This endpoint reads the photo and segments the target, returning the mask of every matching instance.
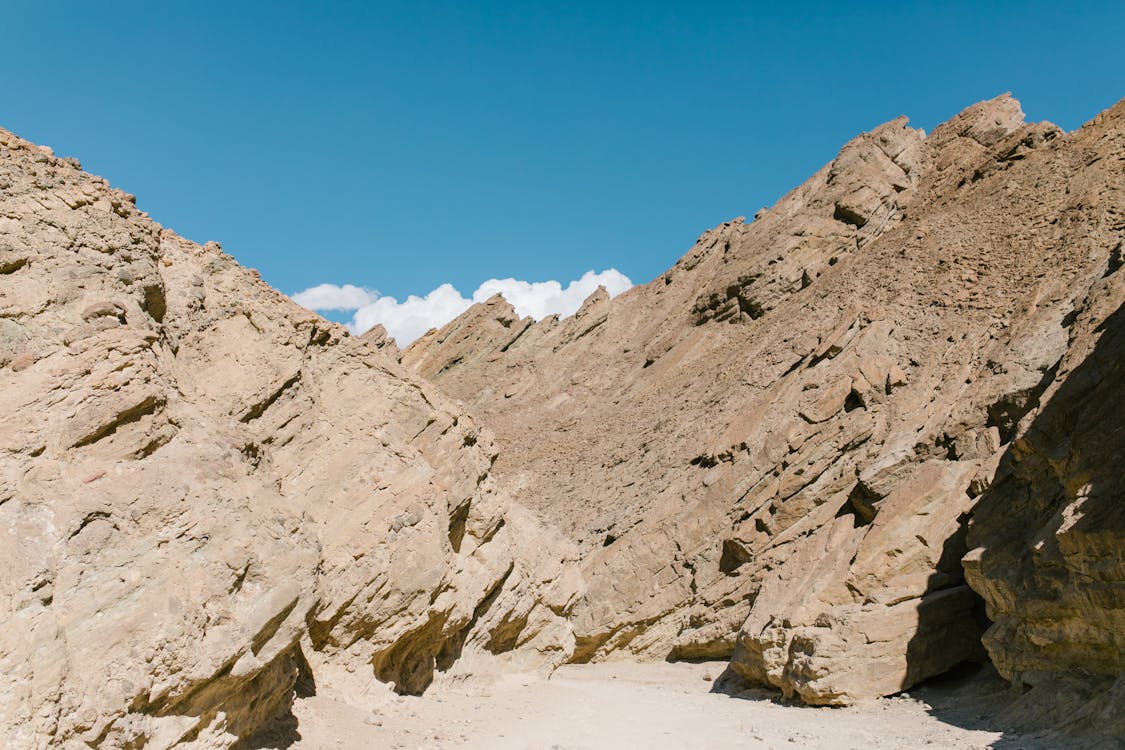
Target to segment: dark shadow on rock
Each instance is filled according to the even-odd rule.
[[[1121,750],[1125,745],[1125,740],[1111,733],[1102,732],[1097,724],[1088,727],[1089,731],[1077,732],[1067,726],[1068,720],[1061,714],[1055,691],[1015,686],[1003,679],[990,664],[963,665],[943,675],[931,679],[902,695],[922,702],[931,715],[945,723],[965,729],[1001,734],[986,747],[996,750],[1059,750],[1073,748],[1096,750]],[[1099,686],[1079,686],[1064,678],[1060,683],[1070,689],[1074,698],[1085,703],[1096,701],[1096,693],[1103,689]],[[1125,695],[1125,680],[1120,680],[1116,701]]]
[[[178,741],[182,744],[197,744],[201,732],[221,727],[227,734],[238,738],[232,746],[232,750],[283,750],[298,741],[297,720],[292,711],[295,698],[315,694],[315,685],[310,667],[299,645],[295,644],[274,656],[249,678],[231,676],[231,664],[173,701],[163,699],[145,706],[145,712],[153,716],[178,716],[195,718],[195,723]]]
[[[927,679],[933,680],[947,674],[954,676],[978,669],[981,664],[988,662],[988,657],[981,643],[981,637],[988,625],[982,599],[965,584],[961,561],[967,551],[966,540],[969,514],[958,517],[958,529],[945,540],[935,570],[929,577],[926,594],[919,603],[917,628],[906,649],[906,676],[902,686],[907,689]]]
[[[297,672],[297,677],[294,686],[294,690],[296,698],[306,698],[315,696],[317,692],[315,681],[311,667],[302,651],[299,647],[296,652]]]
[[[1125,368],[1125,309],[1122,305],[1092,332],[1100,337],[1086,358],[1063,369],[1053,394],[1003,452],[993,483],[974,506],[966,545],[976,551],[966,562],[970,582],[990,600],[995,621],[984,638],[997,660],[1014,678],[1014,687],[995,675],[997,691],[979,698],[977,707],[945,695],[940,687],[926,687],[932,694],[930,712],[943,721],[969,728],[1005,732],[994,748],[1125,747],[1125,653],[1116,647],[1125,618],[1125,583],[1118,572],[1125,566]],[[1042,626],[1049,622],[1072,623],[1044,644]]]
[[[1000,677],[990,663],[972,663],[966,662],[944,674],[929,680],[902,695],[922,702],[930,714],[944,723],[971,730],[999,733],[999,737],[986,745],[993,750],[1056,750],[1073,746],[1067,738],[1054,732],[1039,730],[1023,725],[1012,710],[1021,697],[1006,680]]]
[[[789,703],[777,689],[749,682],[742,678],[728,665],[723,671],[713,682],[709,692],[713,694],[721,694],[730,697],[744,700],[765,701],[781,704]]]
[[[291,712],[275,719],[253,734],[241,740],[231,750],[284,750],[290,747],[302,738],[298,730],[298,721]]]
[[[314,677],[311,667],[299,645],[290,651],[289,665],[293,671],[293,684],[278,714],[252,733],[243,737],[233,746],[232,750],[286,750],[302,738],[298,730],[298,721],[292,710],[295,699],[314,697],[317,691]]]

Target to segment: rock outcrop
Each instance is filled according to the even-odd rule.
[[[496,455],[492,440],[465,411],[372,346],[293,304],[210,242],[201,247],[162,229],[136,208],[132,197],[81,171],[79,165],[0,130],[0,564],[6,572],[0,583],[0,745],[17,749],[54,746],[106,748],[225,747],[246,739],[288,711],[295,689],[347,691],[378,679],[412,693],[470,663],[507,657],[524,669],[559,662],[574,643],[565,617],[579,590],[569,548],[498,491],[490,469]]]
[[[1103,263],[1101,273],[1069,318],[1069,346],[1035,408],[1027,414],[1001,459],[992,484],[979,499],[970,522],[965,570],[969,583],[984,597],[991,624],[983,640],[999,672],[1015,683],[1038,691],[1068,694],[1069,704],[1056,723],[1088,722],[1091,703],[1112,708],[1093,723],[1118,727],[1118,738],[1125,736],[1125,722],[1119,708],[1125,704],[1125,475],[1125,307],[1125,271],[1121,271],[1125,238],[1098,256]],[[1112,111],[1094,121],[1084,129],[1099,149],[1089,152],[1089,159],[1115,159],[1120,176],[1125,152],[1125,133]],[[1110,231],[1125,235],[1125,198],[1118,188],[1105,215],[1091,218]],[[1105,187],[1082,182],[1075,186],[1086,195],[1102,194]]]
[[[1110,479],[1090,484],[1089,471],[1055,464],[1072,424],[1066,407],[1044,432],[1021,432],[1085,361],[1093,326],[1117,305],[1121,259],[1125,103],[1070,135],[1047,123],[1025,124],[1017,101],[1004,96],[972,106],[927,136],[898,119],[855,139],[810,180],[748,223],[739,218],[709,232],[666,274],[613,300],[594,298],[572,319],[520,320],[503,300],[492,299],[406,349],[401,360],[468,405],[498,436],[497,472],[519,499],[579,545],[587,590],[573,611],[575,659],[731,657],[734,672],[814,704],[836,704],[896,692],[982,653],[983,593],[995,622],[985,641],[1005,674],[1045,673],[1084,664],[1121,645],[1120,524],[1105,517],[1121,498]],[[1029,453],[1046,457],[1013,473],[1001,489],[988,490],[998,462]],[[1121,441],[1106,425],[1073,449],[1095,463],[1107,455],[1096,441]],[[973,527],[970,580],[963,573],[967,526],[984,492],[983,516]],[[1093,591],[1077,585],[1050,607],[1041,602],[1084,575],[1098,582]],[[1114,389],[1114,371],[1101,367],[1086,386]],[[1069,660],[1056,661],[1045,640],[1065,642]],[[1043,485],[1054,499],[1031,496],[1020,482]],[[1106,508],[1077,524],[1080,503]],[[1011,504],[1022,517],[1002,531]],[[1056,536],[1039,552],[1045,528]],[[1022,493],[1019,506],[999,492]],[[1109,659],[1107,675],[1122,669]]]
[[[927,135],[897,119],[849,142],[832,162],[768,210],[717,226],[661,278],[611,299],[599,288],[572,317],[531,321],[497,295],[401,352],[379,327],[360,338],[296,306],[211,243],[199,246],[155,225],[126,195],[48,151],[0,130],[0,566],[0,744],[16,748],[261,747],[262,733],[283,731],[295,693],[324,692],[352,701],[385,684],[404,694],[477,672],[625,658],[729,658],[732,672],[813,704],[839,704],[897,692],[966,660],[990,658],[1056,722],[1119,724],[1125,666],[1125,516],[1122,511],[1125,212],[1125,102],[1070,135],[1047,123],[1025,124],[1018,103],[1006,95],[971,107]],[[1051,699],[1060,684],[1073,691],[1068,703]]]

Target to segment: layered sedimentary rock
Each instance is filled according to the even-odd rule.
[[[378,678],[405,692],[421,691],[438,675],[512,649],[521,668],[560,661],[573,646],[566,615],[578,587],[567,546],[497,491],[491,472],[493,441],[461,408],[368,344],[294,305],[211,243],[201,247],[162,229],[135,208],[132,197],[81,171],[79,165],[0,130],[0,568],[0,745],[7,747],[226,747],[287,712],[295,688],[343,691]]]
[[[693,249],[662,277],[613,299],[596,294],[571,319],[521,320],[504,300],[495,297],[409,347],[401,360],[465,403],[498,434],[497,472],[523,503],[563,530],[580,548],[587,589],[572,613],[577,644],[572,659],[731,657],[735,672],[813,703],[835,704],[898,691],[981,653],[982,605],[962,574],[968,522],[1002,455],[1042,454],[1051,468],[1025,463],[1004,485],[1022,493],[1021,519],[999,534],[1010,502],[991,499],[974,531],[971,581],[997,620],[985,642],[1008,675],[1056,663],[1035,622],[1040,615],[1059,629],[1075,664],[1121,644],[1120,525],[1091,518],[1089,533],[1058,534],[1080,525],[1066,519],[1090,477],[1053,464],[1051,441],[1069,422],[1012,442],[1086,355],[1093,334],[1075,337],[1076,325],[1115,309],[1123,233],[1125,104],[1070,135],[1047,123],[1026,124],[1017,102],[1006,96],[975,105],[927,135],[898,119],[857,138],[803,185],[748,223],[739,218],[704,234]],[[1085,573],[1101,583],[1046,607],[1048,593]],[[1069,488],[1055,499],[1030,498],[1017,481]],[[1031,552],[1046,528],[1056,535],[1047,552]],[[1094,462],[1103,455],[1094,442],[1074,449]],[[1105,508],[1120,497],[1103,482]]]
[[[497,296],[400,352],[381,329],[359,338],[295,306],[211,243],[201,247],[155,225],[123,194],[67,161],[0,130],[0,566],[0,744],[15,747],[225,747],[247,741],[287,712],[295,691],[326,691],[351,700],[381,681],[409,694],[469,672],[618,658],[730,658],[733,671],[813,703],[834,704],[895,692],[968,659],[989,654],[1003,675],[1038,692],[1065,683],[1082,703],[1101,690],[1104,721],[1118,721],[1125,653],[1121,396],[1125,280],[1125,103],[1069,135],[1048,124],[1025,124],[1017,102],[1005,96],[970,108],[927,135],[898,119],[857,138],[806,183],[748,223],[740,218],[712,230],[668,273],[613,300],[598,291],[569,319],[523,320]]]
[[[1063,687],[1072,696],[1065,720],[1087,719],[1091,693],[1101,693],[1099,704],[1118,707],[1100,719],[1125,731],[1119,708],[1125,704],[1125,408],[1125,254],[1125,199],[1118,189],[1106,213],[1094,220],[1103,228],[1121,238],[1102,259],[1101,273],[1069,318],[1070,344],[1034,409],[1025,417],[1000,461],[993,483],[977,502],[969,529],[965,571],[970,584],[984,596],[991,624],[983,640],[998,670],[1014,682],[1041,690]],[[1087,136],[1099,147],[1087,153],[1090,160],[1114,159],[1119,175],[1125,168],[1125,134],[1111,112],[1086,126]],[[1090,183],[1076,186],[1090,194],[1104,194],[1105,187]]]

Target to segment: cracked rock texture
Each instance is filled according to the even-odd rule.
[[[504,659],[522,669],[563,661],[574,641],[565,617],[579,595],[573,548],[499,493],[490,470],[496,453],[490,435],[453,402],[366,342],[298,307],[211,243],[199,247],[154,224],[127,195],[48,151],[0,130],[0,568],[0,746],[15,748],[71,747],[102,748],[229,747],[286,716],[296,689],[348,692],[350,681],[387,680],[402,692],[419,692],[433,681]]]
[[[47,150],[0,130],[0,567],[0,745],[23,748],[249,748],[284,739],[295,694],[358,700],[380,680],[407,694],[473,674],[609,659],[728,659],[732,672],[813,704],[841,704],[900,691],[963,661],[991,657],[1001,674],[1026,690],[1029,711],[1054,726],[1109,728],[1121,736],[1125,634],[1122,364],[1125,353],[1125,102],[1070,135],[1047,123],[1026,124],[1017,101],[1005,96],[972,106],[928,135],[897,119],[849,142],[835,159],[772,207],[712,229],[667,273],[612,300],[600,289],[569,319],[522,320],[497,296],[401,351],[380,327],[359,337],[298,307],[210,242],[200,247],[156,225],[123,193]]]
[[[1033,682],[1075,668],[1112,678],[1122,672],[1125,600],[1122,584],[1120,349],[1117,343],[1125,220],[1125,103],[1069,135],[1049,123],[1027,124],[1016,100],[1003,96],[972,106],[927,135],[898,119],[853,139],[833,161],[750,223],[738,218],[707,232],[669,272],[612,300],[597,293],[570,319],[521,320],[501,297],[488,300],[406,348],[400,359],[472,409],[498,436],[497,474],[521,501],[577,544],[586,588],[572,612],[576,661],[624,658],[730,658],[733,671],[813,704],[839,704],[899,691],[966,660],[984,658],[980,637],[1004,674]]]
[[[1070,697],[1056,723],[1073,724],[1089,720],[1090,692],[1101,693],[1117,709],[1092,718],[1100,724],[1118,727],[1118,738],[1125,736],[1125,723],[1120,710],[1125,704],[1125,408],[1125,274],[1121,269],[1125,243],[1119,240],[1104,260],[1102,272],[1075,311],[1070,328],[1070,347],[1040,400],[1042,405],[1026,416],[1002,458],[991,486],[979,499],[969,527],[968,542],[971,549],[964,561],[967,580],[985,599],[991,622],[983,640],[998,670],[1008,679],[1039,692],[1054,691]],[[1098,148],[1087,153],[1090,160],[1115,160],[1119,176],[1125,169],[1125,133],[1111,111],[1086,127]],[[1115,209],[1103,217],[1104,225],[1121,234],[1125,228],[1125,200],[1118,191]]]

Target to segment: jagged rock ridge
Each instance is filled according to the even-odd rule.
[[[576,659],[730,657],[736,673],[814,703],[836,704],[898,691],[981,653],[982,594],[995,621],[984,640],[1004,675],[1061,673],[1120,646],[1122,535],[1117,521],[1081,536],[1059,537],[1052,558],[1028,551],[1051,507],[1067,507],[1083,477],[1050,479],[1068,489],[1045,506],[997,499],[1070,470],[1032,468],[988,492],[998,462],[1041,452],[1073,423],[1021,437],[1065,387],[1121,300],[1125,194],[1124,103],[1069,135],[1049,123],[1025,124],[1017,101],[1006,95],[971,107],[926,135],[897,119],[849,142],[832,162],[749,224],[737,219],[704,234],[693,249],[662,277],[612,300],[593,297],[573,319],[520,320],[501,298],[487,301],[407,348],[401,359],[466,404],[499,435],[498,474],[521,500],[579,544],[588,589],[574,611]],[[1098,593],[1068,594],[1047,611],[1035,603],[1083,575],[1095,575]],[[1119,432],[1072,449],[1094,464],[1121,447]],[[989,518],[973,524],[970,589],[963,572],[967,525],[979,502]],[[1104,507],[1120,502],[1120,485],[1096,481]],[[1050,639],[1062,637],[1071,656],[1057,659]],[[1037,513],[1002,531],[1005,514]],[[1061,558],[1071,579],[1048,578]],[[1048,612],[1054,631],[1027,611]]]
[[[601,291],[568,319],[522,320],[497,296],[400,353],[382,330],[358,339],[291,304],[211,243],[200,247],[156,226],[124,195],[67,161],[0,130],[0,563],[4,563],[0,735],[11,747],[222,747],[247,743],[286,711],[296,689],[361,696],[374,679],[409,693],[471,671],[618,658],[730,658],[733,671],[813,703],[842,703],[899,690],[981,652],[981,636],[1000,673],[1039,695],[1062,683],[1077,696],[1061,716],[1073,724],[1098,704],[1105,727],[1120,721],[1123,581],[1119,423],[1125,103],[1069,135],[1048,124],[1025,125],[1017,102],[1006,96],[971,107],[927,136],[898,119],[850,142],[834,161],[749,224],[739,219],[712,230],[668,273],[611,301]],[[468,402],[479,420],[439,391]]]
[[[461,408],[370,346],[287,300],[211,243],[201,247],[162,229],[134,207],[133,199],[64,159],[0,130],[0,564],[6,572],[0,585],[0,743],[6,747],[225,747],[248,738],[288,710],[296,685],[348,695],[376,678],[417,693],[435,678],[522,646],[514,661],[524,667],[558,662],[573,648],[567,613],[577,584],[567,547],[499,492],[492,477],[493,441]]]

